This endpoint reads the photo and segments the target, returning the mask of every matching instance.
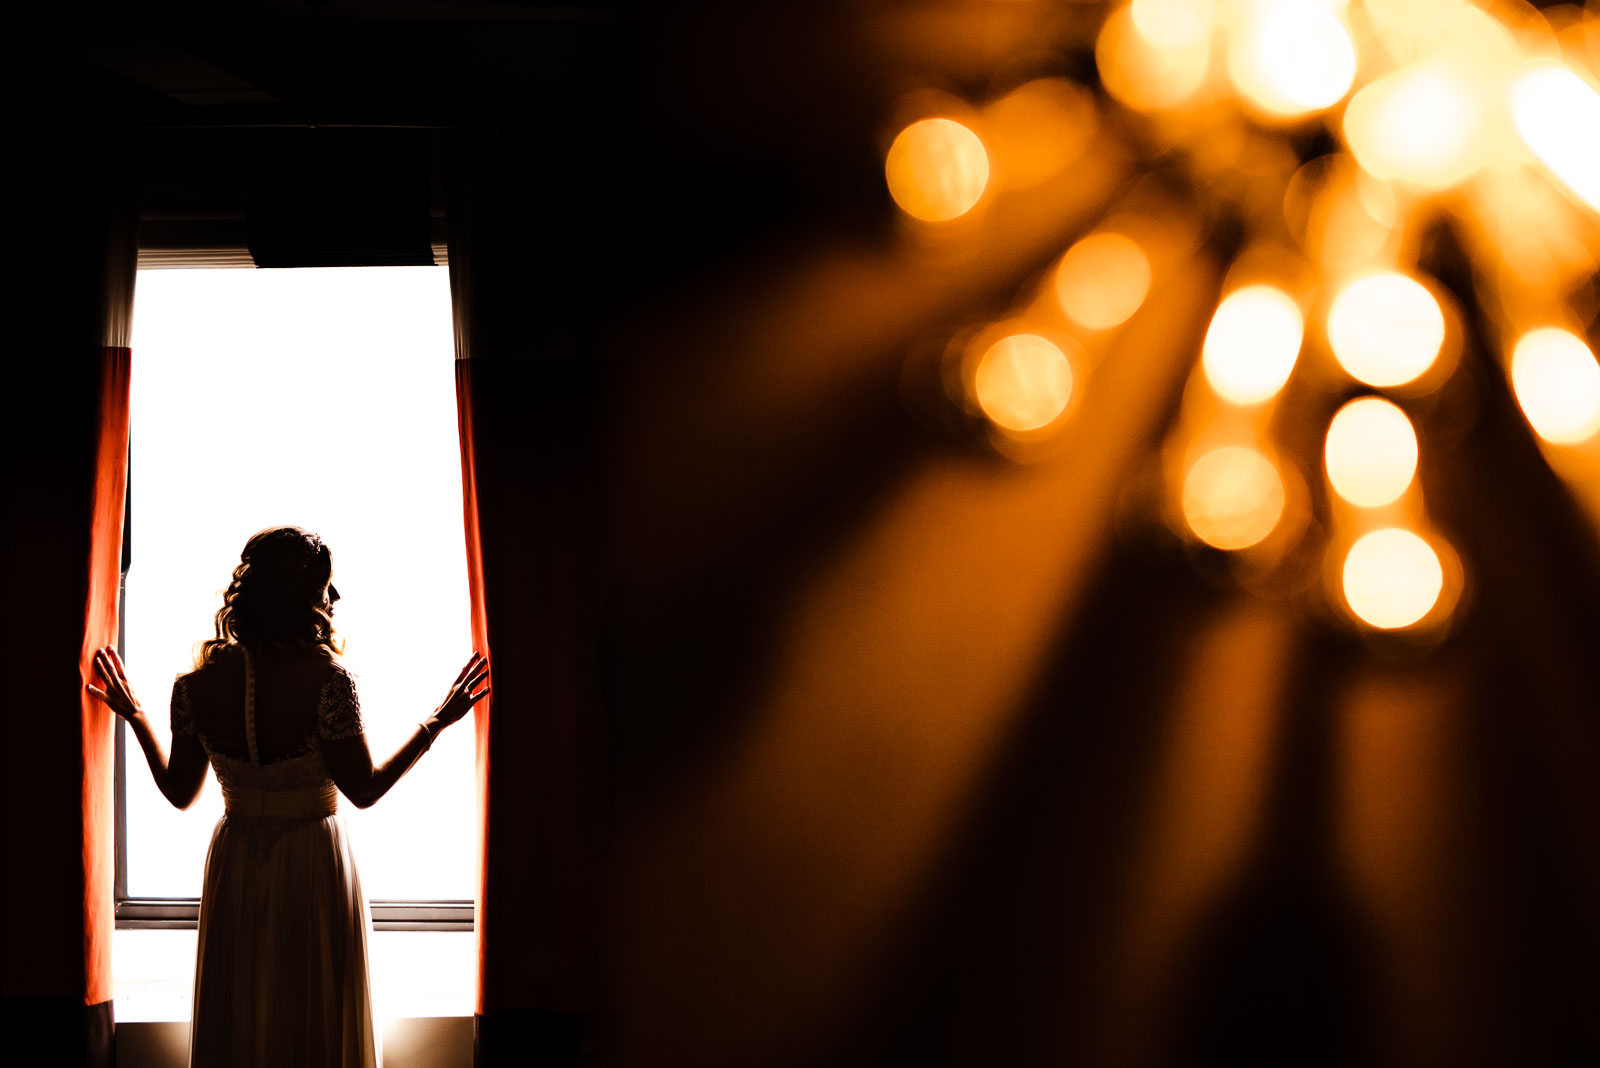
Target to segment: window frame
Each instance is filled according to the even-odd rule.
[[[200,898],[137,897],[129,893],[127,875],[127,724],[117,716],[114,743],[114,927],[118,929],[198,929]],[[368,899],[369,915],[374,930],[463,932],[475,930],[476,906],[473,900]],[[117,652],[126,652],[126,582],[131,563],[132,485],[131,453],[134,431],[130,421],[123,533],[119,571]],[[241,263],[214,250],[168,252],[151,257],[141,249],[140,267],[254,267],[244,249],[238,250],[247,260]],[[445,267],[448,262],[441,244],[434,245],[436,264]]]

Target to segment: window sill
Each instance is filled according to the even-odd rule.
[[[466,1017],[439,1018],[389,1019],[382,1028],[382,1059],[384,1068],[473,1068],[473,1021]],[[118,1068],[188,1068],[189,1022],[119,1022],[115,1034],[115,1062]]]
[[[475,943],[472,931],[374,931],[369,938],[369,964],[375,1010],[386,1035],[395,1021],[445,1017],[472,1017],[475,1007]],[[188,1023],[191,1011],[193,974],[197,937],[195,929],[118,929],[113,935],[113,972],[114,1018],[117,1023]]]

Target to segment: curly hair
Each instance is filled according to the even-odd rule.
[[[215,616],[216,637],[199,643],[194,663],[197,669],[211,662],[220,651],[235,645],[297,647],[320,650],[325,655],[342,653],[342,644],[336,640],[331,619],[331,602],[324,604],[322,590],[331,588],[331,553],[318,535],[294,526],[268,528],[253,535],[245,545],[224,596],[224,603]]]

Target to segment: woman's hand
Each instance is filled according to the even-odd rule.
[[[127,680],[125,668],[114,646],[109,645],[95,651],[94,664],[105,686],[103,689],[92,684],[85,684],[88,692],[106,703],[116,715],[126,720],[132,721],[143,716],[143,711]]]
[[[441,728],[454,723],[465,717],[474,705],[490,693],[488,685],[478,690],[479,685],[487,679],[489,668],[488,660],[475,651],[453,684],[448,696],[435,712],[433,718]]]
[[[86,683],[87,691],[107,704],[117,716],[127,721],[146,758],[157,786],[170,803],[180,809],[188,808],[200,793],[208,763],[207,755],[197,737],[191,734],[174,737],[170,763],[161,741],[156,736],[128,681],[124,665],[114,647],[107,646],[95,651],[94,662],[105,688]]]
[[[437,734],[447,726],[462,719],[474,705],[488,695],[490,689],[484,684],[490,667],[482,655],[474,653],[455,680],[445,700],[393,755],[378,765],[373,764],[365,734],[324,742],[321,752],[330,774],[340,791],[360,808],[367,808],[382,798],[431,745]]]

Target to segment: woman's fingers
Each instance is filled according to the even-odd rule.
[[[108,691],[120,694],[131,692],[125,674],[118,669],[116,662],[112,660],[111,654],[107,654],[99,659],[100,673],[107,686]]]
[[[469,665],[457,680],[455,686],[459,689],[471,689],[477,682],[487,675],[489,668],[487,661],[480,661]]]
[[[126,680],[125,666],[121,660],[120,655],[114,646],[107,646],[106,649],[110,661],[118,679],[122,681]]]
[[[474,692],[489,676],[489,663],[482,653],[475,651],[452,684],[450,694],[440,711],[449,717],[448,722],[454,722],[465,716],[474,704],[488,694],[487,686],[480,692]]]
[[[95,658],[95,664],[102,678],[110,685],[115,687],[126,682],[126,677],[114,647],[108,646],[97,651]]]
[[[460,685],[468,675],[476,664],[482,659],[482,655],[475,651],[469,659],[458,675],[453,685]]]
[[[110,692],[90,684],[86,684],[85,689],[94,697],[105,703],[118,717],[126,719],[131,715],[131,704],[125,700],[116,691]]]

